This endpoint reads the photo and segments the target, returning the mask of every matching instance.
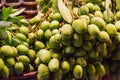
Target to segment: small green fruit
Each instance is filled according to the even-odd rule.
[[[22,74],[24,70],[24,66],[23,63],[19,62],[16,62],[14,66],[15,73],[18,75],[21,75]]]

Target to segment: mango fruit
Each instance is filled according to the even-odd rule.
[[[38,55],[40,59],[43,63],[48,63],[51,59],[51,55],[49,51],[45,49],[41,49],[38,53]]]
[[[67,61],[62,61],[61,64],[61,68],[63,72],[63,74],[64,74],[70,71],[70,63]]]
[[[40,64],[38,67],[38,76],[39,74],[38,80],[48,80],[49,76],[49,72],[50,74],[49,69],[45,64]]]
[[[21,55],[19,56],[18,57],[18,61],[24,64],[25,65],[29,65],[30,61],[29,57],[25,55]]]
[[[16,62],[14,66],[15,73],[18,75],[21,75],[22,74],[24,70],[24,66],[23,63],[19,62]]]
[[[76,32],[80,34],[84,33],[87,29],[87,23],[82,19],[77,19],[73,21],[72,26],[75,31]]]
[[[53,59],[52,58],[48,64],[48,67],[51,72],[55,72],[59,70],[59,66],[60,64],[58,59],[54,58]]]
[[[79,65],[75,65],[74,69],[73,70],[73,74],[76,79],[80,79],[82,77],[83,73],[83,68]]]

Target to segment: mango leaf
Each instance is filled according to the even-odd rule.
[[[9,17],[7,21],[15,23],[19,22],[20,20],[24,18],[24,16],[18,16],[14,17]]]
[[[7,20],[9,16],[12,12],[13,7],[7,7],[9,8],[3,7],[1,12],[0,13],[0,19],[4,21],[6,21]]]

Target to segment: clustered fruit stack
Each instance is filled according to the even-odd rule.
[[[9,78],[10,76],[23,74],[25,72],[38,71],[37,75],[37,79],[40,80],[48,80],[51,76],[53,80],[73,80],[82,79],[95,80],[99,80],[99,77],[104,77],[102,76],[108,75],[112,72],[114,72],[116,68],[120,66],[119,64],[120,56],[120,12],[119,10],[114,14],[111,9],[106,9],[104,3],[105,5],[105,1],[104,0],[102,5],[98,5],[98,3],[101,4],[100,0],[96,0],[96,2],[92,2],[91,0],[88,0],[88,2],[84,2],[84,0],[81,6],[71,6],[71,2],[66,2],[64,3],[62,0],[53,0],[52,4],[53,3],[51,8],[49,9],[44,13],[40,12],[33,18],[29,21],[31,26],[27,27],[25,26],[21,26],[18,30],[13,33],[10,31],[5,31],[7,32],[8,40],[8,44],[0,46],[0,76],[2,76],[2,78]],[[37,0],[40,8],[42,4],[39,4],[39,1]],[[66,3],[68,5],[67,6],[64,4]],[[51,13],[46,13],[49,12]]]

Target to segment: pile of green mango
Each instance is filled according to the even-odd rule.
[[[111,4],[107,6],[106,4],[109,3],[104,0],[90,0],[36,0],[37,3],[39,7],[39,11],[37,15],[31,19],[30,18],[28,26],[24,25],[19,26],[19,29],[11,31],[12,30],[6,30],[7,39],[7,43],[5,44],[1,44],[0,49],[0,78],[5,78],[7,79],[13,76],[17,75],[19,76],[25,73],[31,72],[34,71],[38,71],[37,76],[37,80],[80,80],[78,79],[85,80],[99,80],[99,77],[102,77],[116,71],[116,69],[120,67],[120,13],[119,9],[117,10],[112,10]],[[51,12],[47,14],[48,11],[52,11]]]

